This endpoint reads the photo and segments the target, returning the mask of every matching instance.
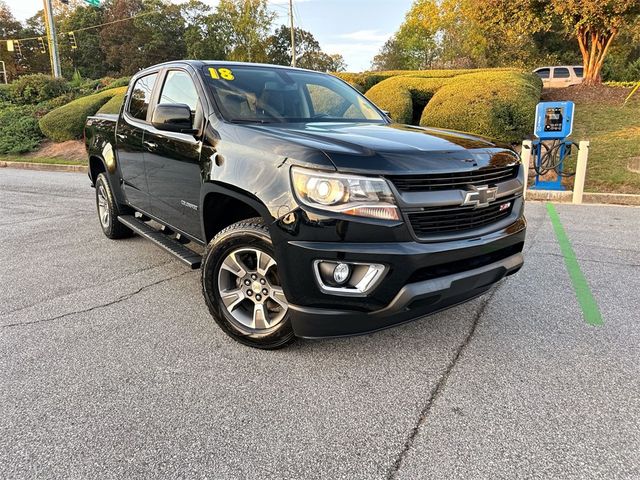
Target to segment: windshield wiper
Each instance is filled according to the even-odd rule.
[[[260,119],[231,119],[230,121],[234,123],[242,123],[246,124],[253,123],[265,124],[274,123],[281,123],[274,120]]]

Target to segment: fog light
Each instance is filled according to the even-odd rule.
[[[335,268],[333,272],[333,277],[334,281],[338,284],[342,284],[346,282],[350,276],[351,270],[349,265],[344,263],[339,263]]]

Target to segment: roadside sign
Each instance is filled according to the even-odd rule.
[[[101,0],[83,0],[90,5],[95,7],[99,7],[101,3]]]

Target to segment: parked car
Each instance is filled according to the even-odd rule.
[[[544,88],[558,88],[581,84],[583,81],[583,66],[579,65],[580,66],[565,66],[543,67],[536,69],[533,73],[537,74],[542,79]]]
[[[202,290],[211,315],[226,334],[251,347],[276,348],[286,345],[296,336],[314,338],[359,334],[387,328],[463,302],[486,292],[495,282],[521,269],[526,226],[522,193],[526,173],[511,148],[471,134],[396,124],[357,90],[332,75],[285,67],[226,62],[176,61],[144,69],[132,78],[120,114],[88,117],[85,130],[91,184],[95,187],[98,216],[104,235],[115,240],[137,233],[169,251],[192,268],[201,268]],[[188,245],[206,247],[203,255]]]

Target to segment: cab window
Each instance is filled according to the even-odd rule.
[[[548,68],[545,68],[537,70],[534,72],[541,78],[548,79],[550,75],[550,69]]]
[[[147,114],[151,97],[157,77],[157,72],[140,78],[136,82],[133,87],[131,95],[131,99],[129,103],[128,112],[131,116],[140,120],[146,121]]]
[[[198,104],[198,95],[194,84],[189,74],[183,71],[177,70],[173,70],[168,72],[161,94],[159,104],[184,104],[188,105],[192,112],[195,112]]]

